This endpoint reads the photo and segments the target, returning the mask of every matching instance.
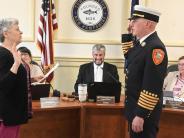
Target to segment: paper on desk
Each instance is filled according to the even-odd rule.
[[[184,102],[184,98],[182,98],[175,96],[173,100],[175,101]]]
[[[41,82],[45,80],[53,71],[59,67],[59,63],[56,63],[54,67],[50,70],[49,71],[48,73],[44,75],[44,77],[40,80],[37,82]]]

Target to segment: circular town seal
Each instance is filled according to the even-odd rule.
[[[93,32],[99,30],[107,21],[109,14],[108,8],[106,4],[103,0],[77,0],[74,4],[72,10],[72,16],[73,20],[77,26],[78,27],[83,30],[89,32]]]

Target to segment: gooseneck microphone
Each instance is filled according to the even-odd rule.
[[[119,80],[114,77],[111,73],[102,67],[100,67],[103,71],[105,73],[116,82],[119,83]]]

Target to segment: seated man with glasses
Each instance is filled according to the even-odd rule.
[[[184,98],[184,56],[183,56],[179,58],[178,61],[178,71],[170,72],[169,73],[166,77],[164,81],[163,90],[164,91],[171,91],[173,92],[173,96],[176,97],[180,98]]]

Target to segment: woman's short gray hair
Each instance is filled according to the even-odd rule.
[[[93,46],[92,51],[92,52],[99,51],[103,51],[105,54],[106,49],[104,45],[100,44],[97,44]]]
[[[4,42],[4,37],[3,33],[7,31],[11,26],[19,23],[17,19],[13,18],[3,18],[5,19],[0,19],[0,42]]]

